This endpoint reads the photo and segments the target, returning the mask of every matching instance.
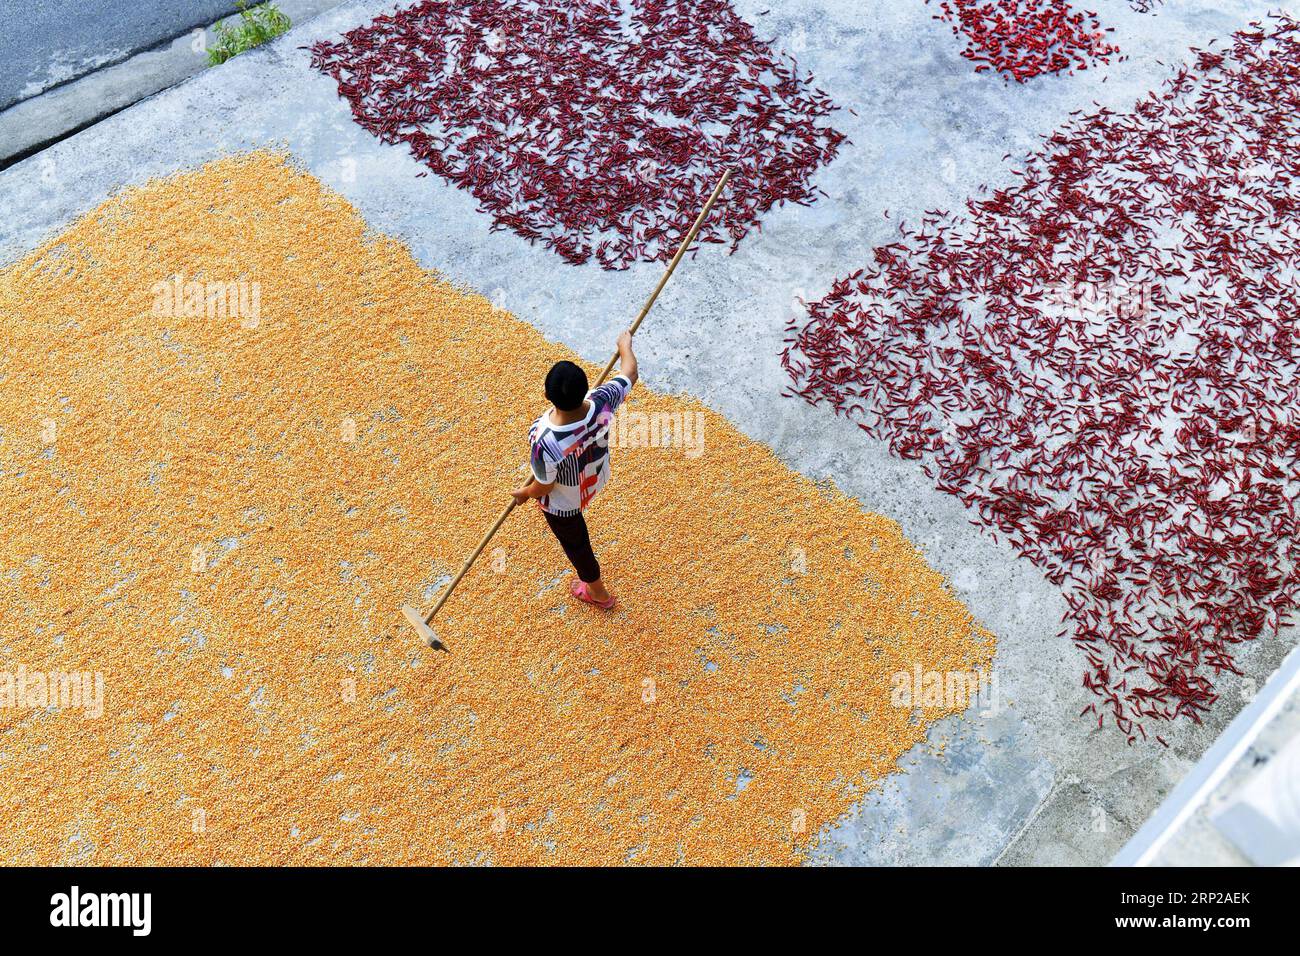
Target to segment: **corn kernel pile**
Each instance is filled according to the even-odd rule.
[[[587,512],[596,550],[621,606],[609,614],[574,601],[564,555],[533,508],[517,510],[434,623],[450,654],[426,649],[397,612],[407,602],[427,608],[439,582],[457,568],[517,484],[546,369],[571,353],[489,302],[422,270],[401,243],[371,233],[353,207],[276,153],[236,156],[117,195],[0,275],[0,515],[0,671],[102,673],[103,716],[65,706],[0,708],[0,860],[6,863],[501,863],[791,863],[950,708],[891,705],[891,674],[988,667],[995,644],[890,520],[861,511],[854,499],[803,478],[698,402],[637,386],[626,412],[702,414],[703,454],[676,448],[614,448],[612,482]],[[257,315],[189,315],[167,286],[224,282],[257,284]]]

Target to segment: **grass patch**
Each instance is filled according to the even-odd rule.
[[[291,25],[291,20],[272,3],[268,2],[249,7],[248,0],[239,0],[239,20],[231,22],[220,21],[213,28],[217,41],[208,51],[209,65],[218,65],[241,53],[260,45],[286,32]]]

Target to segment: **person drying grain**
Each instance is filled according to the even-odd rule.
[[[628,329],[617,340],[620,373],[598,388],[589,391],[587,374],[574,362],[558,361],[545,377],[545,396],[554,406],[538,418],[529,431],[531,480],[511,493],[517,505],[536,498],[544,516],[578,575],[570,589],[574,597],[608,611],[616,601],[603,584],[600,567],[592,548],[583,510],[607,482],[610,469],[609,430],[614,414],[638,379],[637,361],[631,346],[632,334]]]

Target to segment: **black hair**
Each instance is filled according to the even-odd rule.
[[[547,374],[545,382],[545,397],[560,411],[572,411],[582,406],[588,392],[588,379],[586,374],[579,366],[569,361],[560,361],[555,364]]]

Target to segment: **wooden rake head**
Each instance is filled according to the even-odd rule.
[[[418,609],[407,604],[401,610],[404,617],[431,649],[447,651],[446,645],[440,641],[430,623]]]

